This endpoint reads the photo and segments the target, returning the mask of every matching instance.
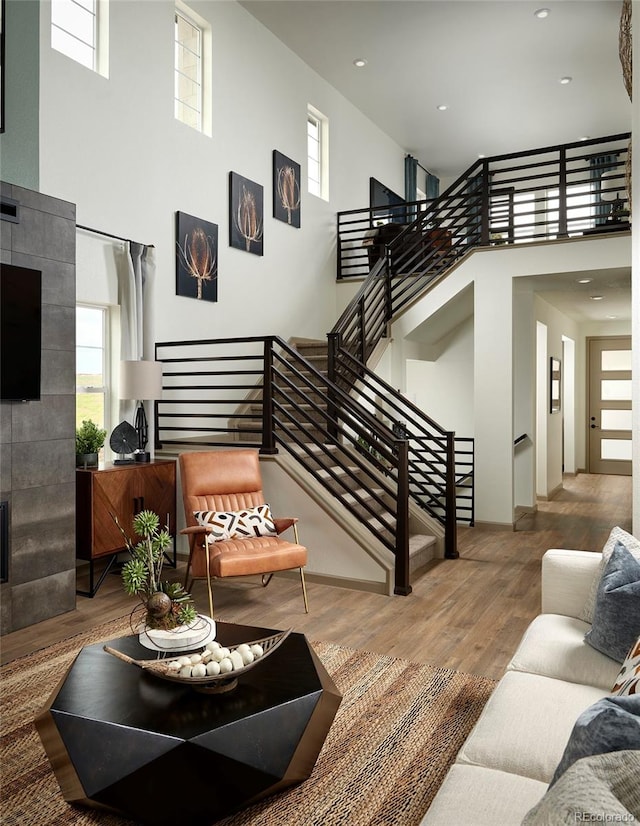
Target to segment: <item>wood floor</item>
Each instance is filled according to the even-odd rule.
[[[631,477],[582,474],[576,477],[565,477],[563,490],[551,502],[539,502],[538,513],[521,518],[515,532],[473,528],[459,528],[460,559],[434,561],[413,585],[413,593],[407,597],[390,597],[308,582],[310,614],[304,615],[299,579],[275,577],[265,590],[256,579],[228,580],[214,584],[215,615],[221,620],[277,628],[293,627],[310,638],[378,652],[499,679],[529,621],[540,611],[540,561],[547,548],[560,547],[600,551],[615,524],[631,532]],[[2,664],[108,620],[128,614],[135,601],[124,594],[119,576],[109,574],[94,599],[77,597],[77,610],[7,635],[0,640]],[[207,611],[206,583],[197,581],[192,592],[198,608]]]

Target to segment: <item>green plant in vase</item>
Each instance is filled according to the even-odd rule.
[[[116,517],[114,518],[124,537],[131,558],[122,567],[122,579],[125,590],[130,596],[139,596],[145,612],[145,624],[148,629],[161,630],[169,630],[192,623],[196,619],[197,615],[191,596],[180,583],[160,580],[165,552],[170,546],[171,538],[166,528],[160,529],[159,517],[153,511],[143,510],[135,516],[133,522],[133,529],[141,539],[135,544],[124,532]]]
[[[83,420],[80,427],[76,429],[75,440],[76,463],[79,467],[83,465],[86,467],[97,466],[98,462],[98,454],[104,444],[106,436],[106,430],[100,428],[91,419]]]

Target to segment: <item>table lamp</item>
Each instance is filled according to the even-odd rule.
[[[133,459],[137,462],[150,462],[150,454],[146,449],[148,438],[148,425],[143,400],[155,400],[161,398],[162,392],[162,363],[156,361],[129,360],[120,362],[120,399],[135,400],[139,403],[136,410],[134,426],[137,434],[138,446]]]

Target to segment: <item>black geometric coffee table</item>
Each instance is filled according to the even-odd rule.
[[[102,642],[82,649],[36,721],[36,726],[66,801],[117,811],[132,819],[157,826],[205,826],[282,789],[299,783],[309,778],[340,703],[342,697],[303,634],[291,633],[278,649],[257,666],[239,678],[238,687],[226,694],[207,695],[173,682],[165,681],[105,653]],[[271,635],[273,630],[218,622],[216,639],[228,646]],[[132,636],[109,641],[109,645],[136,659],[149,659],[149,652]]]

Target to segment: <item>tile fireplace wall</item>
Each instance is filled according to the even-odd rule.
[[[41,400],[25,402],[0,402],[0,502],[7,503],[0,511],[7,530],[0,532],[5,538],[6,580],[0,584],[0,633],[5,634],[75,608],[75,384],[75,205],[3,182],[1,186],[2,216],[0,223],[0,262],[38,270],[42,273],[42,356]]]

